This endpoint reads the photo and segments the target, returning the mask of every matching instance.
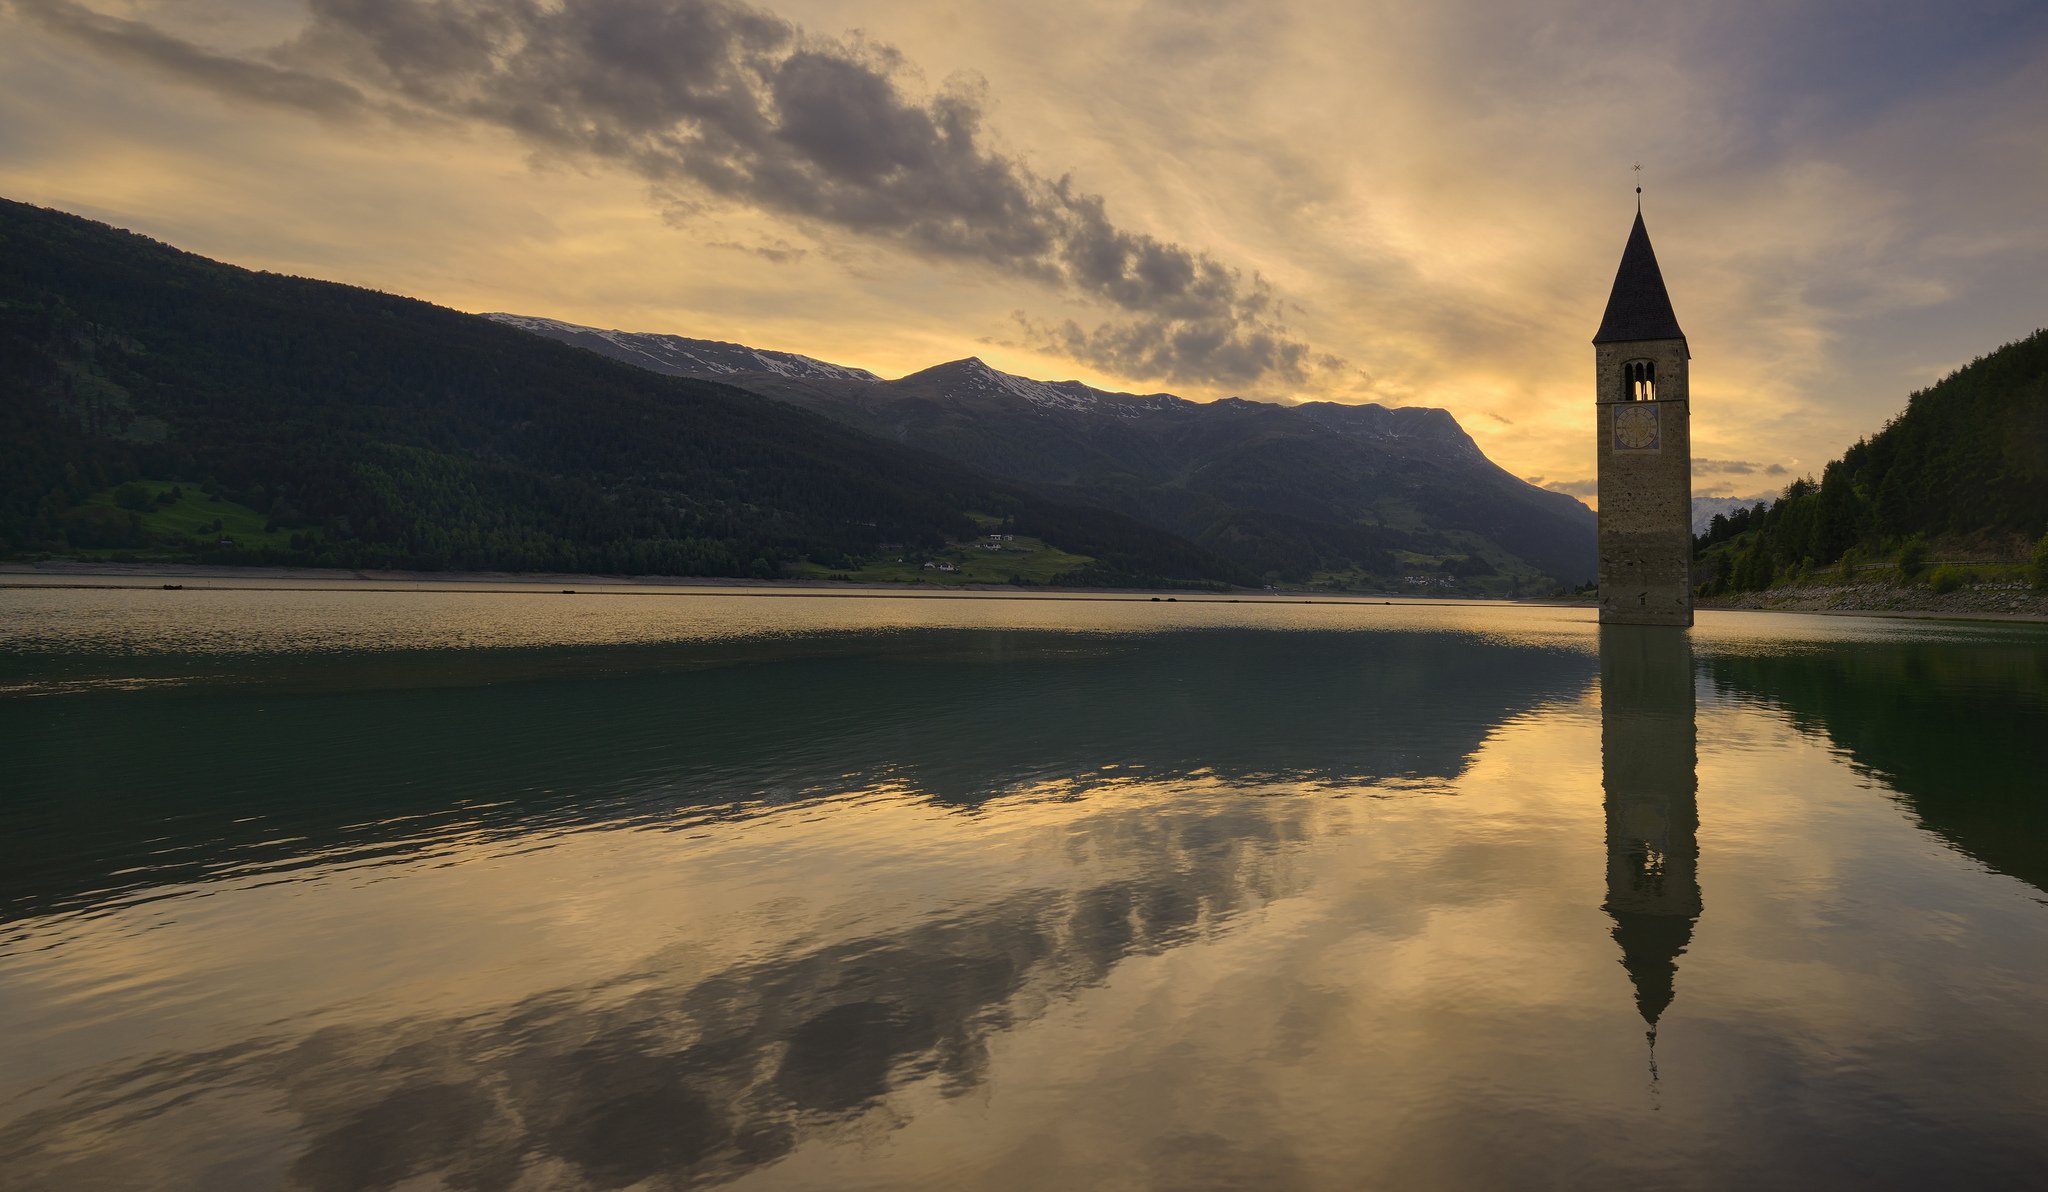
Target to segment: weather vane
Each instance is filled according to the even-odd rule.
[[[1635,187],[1635,192],[1637,197],[1638,213],[1640,215],[1641,207],[1641,200],[1642,188],[1640,184],[1642,166],[1638,160],[1632,167],[1636,177],[1637,183]]]

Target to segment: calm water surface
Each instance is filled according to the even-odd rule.
[[[2048,1163],[2048,641],[2042,628],[1708,613],[1693,632],[1598,630],[1586,609],[461,592],[26,591],[0,595],[0,1188],[1291,1188],[2037,1186]]]

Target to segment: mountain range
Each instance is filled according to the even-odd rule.
[[[1101,390],[1076,381],[1046,382],[1003,372],[975,357],[949,362],[897,379],[797,354],[666,334],[605,330],[530,316],[495,313],[484,317],[668,375],[718,381],[826,416],[873,436],[924,449],[1068,503],[1109,508],[1203,547],[1269,582],[1387,584],[1417,576],[1504,591],[1586,579],[1595,567],[1594,514],[1574,498],[1534,487],[1492,463],[1446,410],[1314,402],[1289,405],[1232,398],[1199,403],[1165,393],[1135,394]]]
[[[604,331],[515,316],[480,317],[351,286],[244,270],[66,213],[0,200],[0,381],[10,433],[0,439],[0,554],[339,566],[1178,585],[1317,582],[1336,587],[1412,585],[1506,594],[1580,580],[1592,569],[1592,514],[1570,498],[1532,488],[1490,463],[1446,411],[1321,403],[1197,402],[1016,377],[969,358],[889,381],[865,370],[735,344]]]
[[[994,579],[1158,585],[1247,583],[1243,570],[1181,539],[1101,508],[1069,505],[943,459],[717,383],[651,373],[469,314],[355,287],[244,270],[66,213],[0,200],[0,410],[0,553],[357,567],[452,568],[757,577],[849,573],[875,562],[913,569],[971,559]],[[1010,534],[999,551],[961,549],[990,533]]]

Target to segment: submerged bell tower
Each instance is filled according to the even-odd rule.
[[[1600,622],[1604,624],[1691,626],[1693,613],[1688,370],[1689,348],[1675,316],[1640,210],[1640,203],[1594,343],[1596,351],[1596,414]]]

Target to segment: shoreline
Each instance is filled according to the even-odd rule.
[[[1032,587],[997,584],[932,585],[887,581],[854,584],[832,580],[759,580],[716,577],[678,577],[470,571],[413,571],[189,564],[54,561],[38,563],[0,563],[0,590],[107,590],[194,589],[228,591],[380,591],[391,592],[687,596],[738,595],[772,598],[1070,600],[1146,602],[1444,607],[1487,604],[1596,609],[1595,600],[1492,597],[1416,596],[1388,593],[1345,593],[1296,590]],[[1697,604],[1698,611],[1838,616],[1995,623],[2048,623],[2048,595],[1962,591],[1941,597],[1914,589],[1874,586],[1867,590],[1797,589],[1748,594],[1734,602],[1719,600]],[[1993,598],[2008,607],[1980,607]]]
[[[1956,611],[1912,609],[1799,608],[1738,605],[1697,605],[1696,611],[1736,613],[1752,613],[1832,616],[1960,622],[2036,624],[2048,623],[2048,614],[2031,612],[1977,611]]]
[[[1868,581],[1859,583],[1824,583],[1781,587],[1721,597],[1697,604],[1697,608],[1739,612],[1769,612],[1964,621],[2028,623],[2048,622],[2048,592],[2020,587],[1964,587],[1940,594],[1924,587]]]
[[[507,594],[644,595],[736,595],[791,598],[867,598],[1151,601],[1186,603],[1302,603],[1389,606],[1440,606],[1501,603],[1532,603],[1592,607],[1591,601],[1525,601],[1486,597],[1425,597],[1394,594],[1161,588],[1023,587],[1006,584],[931,585],[890,581],[859,583],[831,580],[763,580],[716,577],[681,577],[455,571],[423,572],[364,569],[217,566],[168,563],[0,563],[0,590],[149,590],[170,587],[225,591],[373,591],[435,593],[492,592]]]

